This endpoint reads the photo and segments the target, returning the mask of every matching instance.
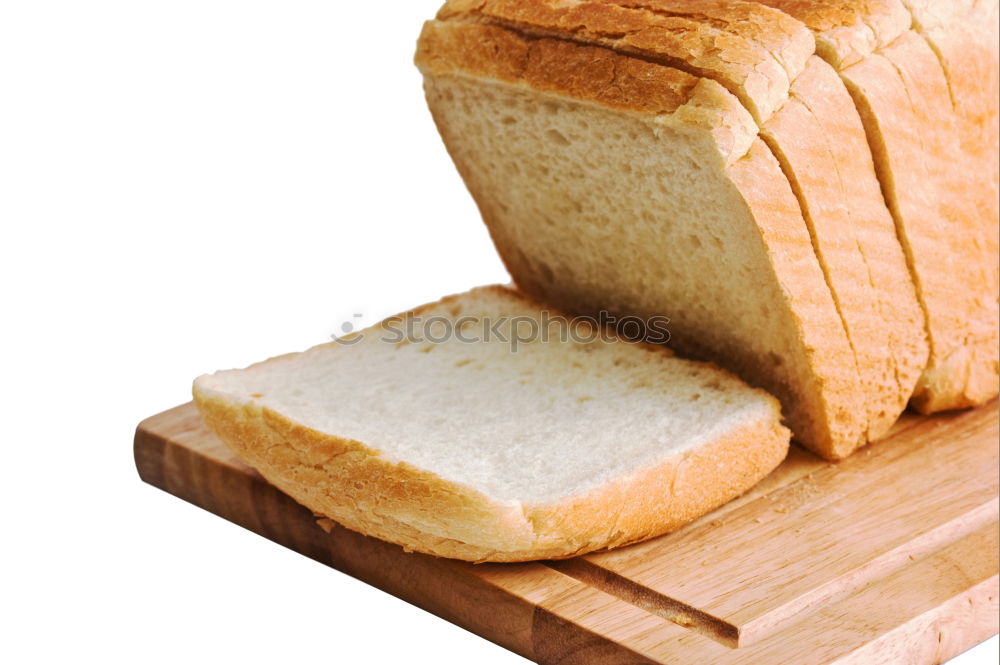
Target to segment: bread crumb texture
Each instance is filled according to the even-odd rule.
[[[781,424],[777,400],[711,365],[676,358],[665,348],[613,338],[608,341],[566,338],[563,320],[505,287],[487,287],[435,303],[364,331],[354,345],[332,343],[249,367],[200,377],[194,384],[195,401],[211,428],[243,459],[277,487],[328,520],[416,551],[475,561],[511,561],[564,557],[633,542],[670,531],[746,491],[785,458],[790,434]],[[398,321],[415,320],[411,344],[394,344]],[[465,335],[441,339],[447,327],[464,327]],[[483,341],[484,320],[493,328],[493,339]],[[511,348],[516,325],[524,342]]]

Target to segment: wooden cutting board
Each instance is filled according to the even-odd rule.
[[[315,517],[235,459],[202,422],[192,404],[183,405],[144,421],[137,429],[134,451],[140,477],[149,483],[283,545],[395,595],[539,663],[566,665],[708,664],[715,665],[875,665],[891,663],[934,664],[948,659],[998,632],[998,494],[1000,482],[997,403],[976,410],[927,418],[905,415],[887,439],[835,465],[796,448],[780,468],[750,493],[679,531],[639,545],[560,562],[476,565],[405,552],[400,547],[365,537]]]

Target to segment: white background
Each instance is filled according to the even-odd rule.
[[[132,429],[142,418],[187,400],[194,376],[323,342],[357,312],[364,323],[471,286],[507,280],[475,210],[435,133],[411,59],[421,20],[432,15],[439,0],[396,2],[191,2],[0,2],[0,248],[3,434],[1,494],[5,540],[0,591],[0,660],[7,662],[322,662],[510,664],[526,661],[430,615],[139,482],[131,458]],[[954,662],[964,665],[997,663],[995,639]]]

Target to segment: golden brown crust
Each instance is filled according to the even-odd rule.
[[[432,21],[426,23],[418,43],[416,63],[426,76],[466,76],[510,84],[618,110],[657,117],[659,122],[679,129],[694,128],[711,133],[723,160],[730,163],[746,154],[757,133],[756,125],[739,101],[713,81],[694,77],[676,69],[626,56],[604,48],[583,45],[556,39],[527,37],[509,29],[488,25]]]
[[[923,39],[908,31],[888,47],[841,72],[863,117],[888,202],[895,218],[921,303],[927,318],[930,349],[929,362],[915,389],[910,405],[922,412],[961,408],[987,401],[997,394],[997,305],[991,277],[997,254],[986,246],[981,222],[969,203],[976,199],[975,175],[955,165],[961,165],[960,145],[944,77],[938,61]]]
[[[969,324],[974,327],[967,348],[957,350],[948,358],[939,359],[924,378],[926,385],[934,388],[921,390],[913,401],[913,407],[924,413],[980,404],[995,396],[1000,388],[998,376],[997,339],[998,316],[995,302],[1000,286],[1000,228],[1000,197],[998,193],[998,128],[998,101],[1000,97],[1000,50],[998,46],[998,3],[994,0],[903,0],[913,14],[915,30],[927,40],[941,64],[955,113],[954,138],[948,143],[960,149],[953,168],[970,188],[963,193],[971,224],[969,237],[963,239],[969,249],[978,251],[980,257],[974,262],[983,268],[988,288],[983,293],[991,300],[977,303]]]
[[[860,62],[880,48],[889,44],[910,28],[912,18],[899,0],[757,0],[762,3],[786,13],[808,26],[816,35],[816,53],[838,69]]]
[[[498,503],[479,493],[406,464],[389,460],[364,444],[328,435],[302,426],[269,409],[250,404],[235,404],[196,391],[195,400],[207,423],[238,456],[259,471],[270,482],[307,507],[351,529],[425,553],[474,561],[517,561],[566,557],[646,539],[673,530],[746,491],[777,466],[787,453],[789,432],[778,424],[777,404],[769,418],[750,424],[713,443],[578,497],[540,506]]]
[[[570,3],[541,0],[485,0],[481,2],[450,2],[438,13],[439,20],[486,22],[514,29],[526,35],[554,37],[610,48],[620,53],[653,61],[717,81],[738,97],[759,121],[768,118],[787,96],[789,86],[815,48],[812,34],[799,22],[782,13],[753,2],[719,2],[715,0],[639,0],[612,2],[583,1]]]
[[[573,96],[584,101],[601,104],[616,109],[654,115],[671,114],[689,100],[699,79],[680,71],[620,55],[603,48],[582,46],[554,39],[530,39],[509,30],[489,25],[451,24],[431,21],[426,23],[418,43],[416,63],[427,74],[461,74],[528,86],[537,90]]]
[[[929,361],[915,388],[910,406],[923,413],[982,404],[1000,392],[996,296],[1000,277],[998,269],[996,122],[997,42],[985,35],[997,21],[983,20],[990,13],[988,3],[979,4],[977,12],[969,10],[978,3],[937,0],[875,0],[761,0],[798,18],[817,33],[817,52],[840,71],[862,115],[887,201],[894,216],[927,323],[930,348]],[[952,73],[947,81],[949,39],[942,29],[948,22],[963,38],[951,48]],[[933,53],[910,25],[924,31],[941,40]],[[956,101],[957,114],[947,104]],[[973,29],[966,20],[982,24]],[[912,17],[906,6],[918,11]]]
[[[933,44],[940,39],[933,54],[913,38],[910,14],[899,0],[861,1],[842,1],[839,23],[870,27],[882,18],[881,46],[861,58],[823,57],[840,65],[867,119],[869,138],[881,151],[881,175],[907,244],[914,275],[930,323],[931,359],[917,386],[911,406],[925,413],[980,404],[995,396],[1000,386],[998,379],[996,295],[998,278],[996,156],[996,41],[986,35],[992,22],[969,10],[978,4],[907,0],[905,4],[915,10],[913,25]],[[830,30],[830,3],[812,3],[808,12],[799,3],[767,2],[782,6],[821,33]],[[945,23],[958,34],[966,34],[950,49]],[[928,158],[947,164],[943,170],[921,166]],[[950,97],[957,104],[958,117],[940,104]],[[956,119],[960,122],[943,142],[940,137]],[[884,102],[888,90],[898,90],[894,101]],[[905,14],[905,22],[886,18]],[[962,146],[964,155],[955,154],[954,147]],[[909,79],[894,85],[893,79],[901,77]]]

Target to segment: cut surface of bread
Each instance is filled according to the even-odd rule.
[[[510,561],[564,557],[645,539],[674,529],[747,490],[784,459],[791,434],[781,425],[778,401],[712,365],[675,358],[667,348],[621,339],[589,322],[573,322],[506,287],[484,287],[395,317],[350,338],[252,366],[199,377],[194,384],[195,400],[206,421],[240,458],[301,504],[349,528],[425,553],[477,561]]]
[[[581,312],[601,307],[620,311],[685,317],[675,338],[678,348],[716,360],[780,396],[798,439],[822,455],[838,458],[884,433],[904,409],[927,357],[923,317],[892,218],[882,198],[861,121],[843,84],[822,60],[808,57],[813,45],[807,29],[779,12],[751,3],[674,2],[604,3],[474,2],[476,14],[452,1],[425,30],[418,53],[434,118],[517,283],[535,296]],[[680,161],[670,145],[677,132],[611,148],[604,137],[621,131],[574,131],[576,146],[552,148],[545,139],[547,130],[579,112],[578,122],[590,127],[589,115],[609,117],[595,106],[562,104],[559,115],[535,116],[526,101],[534,90],[582,100],[578,84],[587,68],[581,63],[562,86],[542,84],[531,70],[512,67],[501,73],[467,63],[511,60],[518,38],[526,51],[549,41],[566,51],[650,66],[649,59],[674,63],[692,77],[724,86],[767,122],[748,128],[767,143],[751,157],[754,164],[767,162],[758,184],[776,176],[790,183],[768,186],[794,195],[781,201],[787,219],[782,229],[810,242],[823,284],[799,284],[819,303],[825,286],[838,321],[824,332],[831,339],[839,328],[846,341],[825,364],[836,366],[833,374],[811,373],[831,394],[846,390],[858,401],[832,432],[819,412],[817,428],[802,413],[814,409],[818,399],[803,399],[802,380],[772,363],[786,356],[795,369],[794,337],[772,334],[784,324],[777,318],[766,325],[743,313],[756,299],[730,310],[730,301],[743,295],[725,271],[733,245],[690,248],[684,233],[718,235],[707,221],[726,214],[726,199],[711,196],[712,182],[696,154]],[[738,81],[770,63],[784,63],[782,89],[740,86]],[[764,212],[760,187],[736,191],[749,208]],[[709,285],[703,303],[692,303],[693,293],[716,281],[732,293],[717,300]],[[616,264],[641,265],[649,277],[638,284],[634,275],[619,275]],[[496,122],[493,100],[499,97],[512,98],[502,124]],[[692,319],[713,303],[723,304],[718,320]],[[780,258],[771,269],[786,286],[793,280]],[[712,44],[729,46],[728,57],[710,57]],[[560,40],[524,36],[563,29]],[[799,321],[807,328],[821,310],[816,307]],[[642,180],[658,178],[653,195],[646,194]],[[508,36],[503,40],[481,37],[488,29]],[[607,83],[601,72],[593,72],[595,89]],[[718,330],[744,326],[745,330],[726,330],[729,339],[719,341]],[[639,235],[641,246],[635,252],[626,239]],[[826,398],[830,405],[852,401],[842,396]],[[750,224],[771,225],[762,214]],[[642,156],[642,163],[629,164],[632,153]],[[651,265],[658,260],[675,264],[671,268]],[[700,192],[704,215],[695,214]],[[619,109],[647,114],[640,106]],[[736,184],[733,167],[724,177]],[[541,176],[531,166],[544,161]],[[608,147],[614,158],[598,157]],[[616,165],[597,173],[602,162]],[[703,180],[691,191],[689,180]],[[538,98],[537,107],[554,104]],[[698,253],[709,255],[699,266]]]

